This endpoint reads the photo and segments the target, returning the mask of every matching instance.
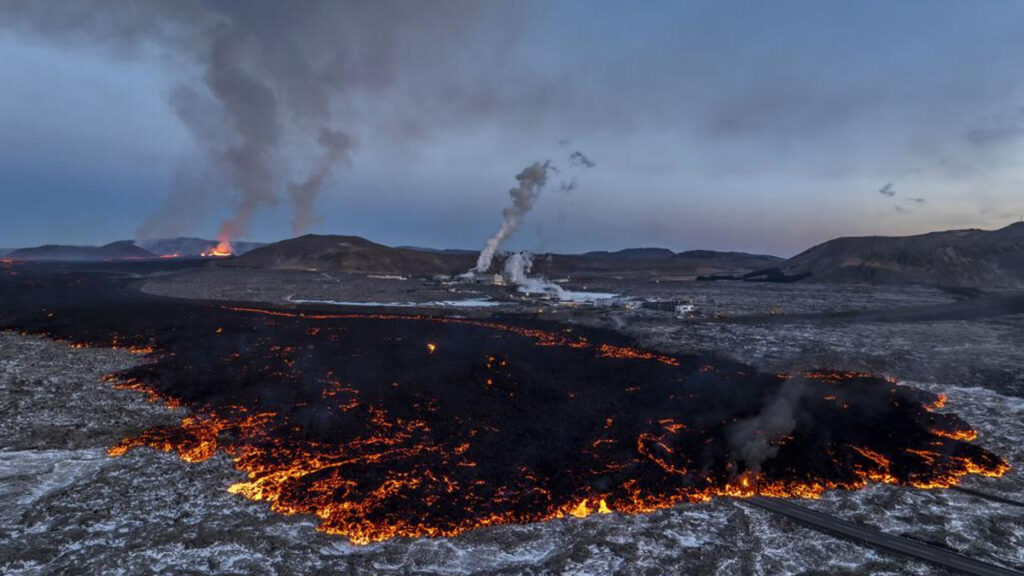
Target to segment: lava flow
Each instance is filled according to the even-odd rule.
[[[117,386],[144,392],[152,400],[188,408],[192,413],[178,425],[155,428],[124,439],[109,450],[115,456],[143,446],[174,453],[190,463],[226,453],[249,478],[227,489],[248,499],[266,501],[280,513],[316,515],[322,529],[362,544],[396,537],[447,536],[485,525],[531,522],[596,513],[640,513],[716,497],[772,496],[814,498],[829,489],[858,489],[874,482],[929,488],[952,487],[966,474],[1000,476],[1010,468],[1004,460],[972,442],[976,433],[956,415],[941,411],[945,398],[865,374],[822,371],[790,375],[765,374],[741,363],[689,355],[668,356],[638,349],[615,333],[566,328],[522,318],[497,321],[376,314],[335,314],[225,307],[155,299],[123,289],[123,281],[96,273],[38,272],[0,277],[0,327],[45,334],[81,345],[153,350],[146,363],[108,377]]]
[[[234,254],[233,248],[230,242],[226,239],[221,239],[215,247],[201,253],[201,257],[228,257]]]

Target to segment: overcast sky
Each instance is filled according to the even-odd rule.
[[[477,248],[496,230],[518,171],[535,160],[550,159],[559,169],[508,247],[563,252],[643,246],[740,250],[789,255],[838,235],[918,233],[938,229],[1004,226],[1024,215],[1024,3],[1015,1],[791,2],[391,2],[327,3],[59,1],[33,3],[0,0],[0,246],[104,242],[139,236],[231,234],[268,242],[303,231],[361,235],[386,244]],[[593,168],[574,167],[567,158],[578,149],[596,162]],[[558,190],[575,177],[575,190]]]

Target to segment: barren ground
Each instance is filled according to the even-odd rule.
[[[359,548],[316,531],[313,519],[283,516],[225,490],[241,476],[224,455],[196,465],[150,449],[137,449],[120,458],[107,458],[105,449],[122,437],[182,416],[128,391],[115,391],[99,377],[140,360],[122,351],[74,349],[47,339],[0,332],[0,510],[0,572],[7,574],[447,574],[934,574],[935,568],[812,531],[738,501],[722,500],[639,516],[603,515],[531,525],[484,528],[449,539],[396,540]],[[891,289],[823,286],[682,283],[634,286],[610,280],[587,289],[689,298],[710,318],[682,320],[657,312],[613,311],[513,303],[507,311],[535,309],[564,321],[615,327],[635,337],[641,344],[668,352],[701,351],[732,357],[775,372],[820,367],[885,374],[949,396],[948,407],[979,430],[978,442],[1009,459],[1014,468],[1003,479],[967,478],[964,487],[1012,500],[1024,501],[1024,346],[1024,314],[993,315],[967,320],[901,320],[831,316],[836,311],[916,307],[953,302],[954,296],[925,288]],[[945,546],[983,560],[1024,570],[1024,509],[956,490],[928,491],[878,485],[860,492],[834,492],[805,505],[898,534]],[[346,301],[436,301],[486,296],[506,298],[501,288],[475,287],[455,294],[414,280],[360,278],[311,272],[212,271],[172,276],[146,283],[147,292],[194,298],[208,297],[286,305],[284,297]]]

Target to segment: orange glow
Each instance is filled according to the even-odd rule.
[[[201,255],[204,257],[226,257],[231,256],[234,254],[232,246],[227,239],[221,239],[215,248],[205,251]]]
[[[213,412],[201,408],[176,426],[159,427],[125,439],[109,449],[110,456],[121,456],[134,447],[145,446],[175,454],[187,462],[203,461],[222,451],[249,477],[228,487],[229,492],[254,501],[267,502],[276,513],[317,516],[320,531],[344,536],[356,545],[403,537],[447,537],[488,525],[536,522],[565,517],[585,518],[593,514],[639,514],[667,508],[686,502],[704,502],[716,497],[747,498],[759,495],[781,498],[818,499],[828,489],[860,489],[873,482],[935,488],[954,486],[966,475],[1003,476],[1010,468],[1002,459],[968,458],[922,449],[903,449],[927,463],[940,473],[917,477],[898,471],[902,453],[845,444],[835,444],[832,459],[854,469],[852,477],[840,484],[804,475],[795,480],[773,480],[754,470],[732,471],[716,478],[694,473],[676,441],[680,435],[699,433],[699,425],[667,417],[654,420],[627,444],[608,438],[608,430],[629,425],[625,416],[608,415],[585,449],[599,456],[600,474],[617,474],[630,465],[651,463],[670,476],[692,476],[695,482],[671,491],[653,492],[635,478],[619,479],[613,487],[590,490],[585,485],[557,495],[536,471],[523,467],[515,483],[488,485],[486,481],[459,474],[459,470],[487,468],[487,461],[474,461],[472,447],[477,429],[455,443],[433,435],[428,421],[399,416],[369,402],[354,385],[331,379],[318,393],[332,410],[366,415],[369,425],[342,439],[328,441],[298,440],[282,435],[267,443],[276,414],[238,406]],[[461,318],[372,314],[310,314],[248,308],[225,308],[239,312],[311,320],[345,318],[401,319],[486,327],[532,338],[535,345],[588,348],[601,357],[679,365],[679,360],[640,349],[599,344],[571,334]],[[442,506],[453,493],[464,510],[452,509],[458,520],[446,523],[410,512]],[[143,382],[110,376],[116,387],[146,393],[151,400],[178,406],[176,399],[163,397]],[[929,430],[940,443],[966,439],[964,430]],[[803,376],[831,381],[860,377],[855,373],[808,373]],[[538,495],[542,504],[529,509],[515,506],[525,494]],[[508,365],[506,358],[494,355],[480,359],[491,370]],[[368,465],[380,470],[370,481],[352,473]],[[502,502],[501,512],[479,512],[481,503]],[[411,345],[434,355],[438,345],[420,340]],[[611,454],[625,445],[630,453],[619,459]],[[384,513],[399,506],[408,506],[401,515]],[[282,344],[272,349],[286,355],[291,348]]]
[[[925,409],[929,411],[934,411],[943,407],[946,405],[948,399],[946,394],[939,393],[937,396],[936,400],[930,403],[924,405]]]
[[[966,441],[970,442],[976,440],[978,435],[976,430],[972,429],[945,430],[943,429],[933,429],[929,431],[935,435],[957,440]]]

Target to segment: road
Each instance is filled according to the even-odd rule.
[[[1024,576],[1024,573],[967,557],[954,552],[898,536],[887,534],[874,528],[840,519],[785,500],[757,496],[743,501],[772,512],[786,516],[795,521],[820,531],[852,539],[884,550],[898,553],[931,563],[955,572],[976,576]]]

